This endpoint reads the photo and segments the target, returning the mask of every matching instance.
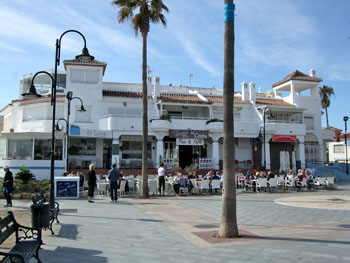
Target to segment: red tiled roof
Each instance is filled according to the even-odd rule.
[[[91,61],[83,61],[78,59],[75,59],[71,60],[65,60],[63,61],[65,70],[67,70],[67,65],[75,65],[92,66],[102,66],[103,68],[103,73],[104,75],[107,64],[106,62],[101,62],[94,59]]]
[[[120,97],[129,98],[138,99],[142,99],[142,92],[137,92],[121,91],[117,91],[103,90],[103,97]],[[151,98],[151,96],[148,96],[148,98]]]
[[[256,104],[270,105],[283,106],[290,106],[295,107],[294,105],[289,103],[282,100],[263,99],[256,99]]]
[[[339,140],[345,140],[345,135],[344,134],[340,134],[339,136]],[[347,133],[346,136],[347,140],[350,139],[350,133]]]
[[[206,102],[201,99],[196,95],[178,94],[171,94],[163,93],[162,95],[161,93],[159,99],[163,101],[164,102],[171,102],[190,103],[197,103],[206,104],[210,104],[213,102]]]
[[[218,102],[219,103],[223,103],[223,97],[215,96],[206,96],[210,102],[214,103]],[[240,98],[234,98],[234,103],[243,104],[250,104],[250,101],[242,101],[242,99]]]
[[[51,95],[47,95],[39,98],[33,99],[29,99],[15,100],[12,102],[20,102],[20,105],[27,105],[31,104],[42,103],[51,102]],[[65,98],[65,96],[63,95],[57,95],[56,98],[56,102],[64,102]]]
[[[185,103],[206,104],[219,103],[223,103],[223,97],[219,96],[205,96],[208,100],[208,102],[202,101],[199,97],[195,95],[179,94],[174,94],[162,93],[158,99],[164,102]],[[138,99],[142,99],[142,92],[117,91],[103,90],[103,97],[120,97]],[[256,102],[258,104],[272,105],[285,106],[295,106],[282,100],[262,99],[257,99]],[[241,104],[250,104],[250,101],[244,101],[240,98],[234,98],[234,103]],[[152,98],[149,95],[148,98]]]
[[[321,82],[322,80],[322,78],[320,78],[312,77],[301,72],[297,70],[295,70],[287,76],[281,80],[271,85],[273,87],[275,87],[281,84],[291,80],[299,80],[306,81]]]

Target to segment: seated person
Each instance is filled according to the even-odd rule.
[[[275,175],[270,171],[268,171],[267,180],[268,182],[271,178],[275,178]]]
[[[83,173],[79,172],[77,172],[77,176],[79,177],[79,187],[83,187],[85,178],[84,177]]]
[[[177,175],[173,177],[173,187],[176,194],[179,194],[180,184],[180,177],[181,173],[177,172]]]

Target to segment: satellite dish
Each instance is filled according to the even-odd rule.
[[[13,127],[12,129],[11,127],[10,132],[13,133],[14,131]]]

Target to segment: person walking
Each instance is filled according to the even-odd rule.
[[[120,172],[117,168],[115,163],[112,164],[112,168],[108,173],[108,178],[110,182],[110,191],[111,201],[109,202],[117,202],[118,197],[117,196],[117,191],[118,181],[120,177]]]
[[[4,180],[4,189],[5,187],[4,194],[7,201],[7,204],[3,205],[6,207],[12,207],[12,204],[11,193],[13,190],[13,175],[8,166],[5,166],[4,169],[5,173]]]
[[[94,203],[94,201],[92,201],[93,195],[94,197],[94,192],[96,184],[96,175],[95,168],[94,164],[90,164],[89,167],[89,171],[87,172],[88,190],[88,202],[90,203]]]
[[[167,175],[166,172],[165,167],[164,169],[164,165],[165,164],[161,163],[159,168],[158,171],[158,180],[159,190],[159,194],[162,195],[162,193],[161,189],[163,188],[163,195],[164,197],[165,185],[165,176]]]

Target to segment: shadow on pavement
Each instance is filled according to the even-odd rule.
[[[99,256],[98,255],[98,254],[102,254],[103,252],[99,250],[93,250],[77,248],[65,247],[60,246],[53,250],[40,250],[39,256],[42,261],[45,262],[57,262],[55,263],[62,262],[67,263],[72,262],[76,263],[77,262],[90,262],[103,263],[108,262],[107,258]]]
[[[81,217],[85,218],[102,219],[109,219],[114,221],[115,220],[135,221],[150,222],[163,222],[165,221],[155,219],[139,218],[129,218],[111,217],[94,216],[84,215],[76,215],[70,214],[69,217]],[[63,214],[62,216],[64,216]],[[75,224],[74,226],[76,226]]]
[[[74,240],[77,240],[78,230],[78,226],[80,225],[72,224],[62,224],[59,233],[55,236],[58,238],[62,238]]]

